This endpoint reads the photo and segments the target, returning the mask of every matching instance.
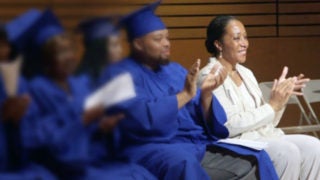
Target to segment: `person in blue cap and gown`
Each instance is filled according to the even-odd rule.
[[[1,72],[0,79],[0,144],[1,148],[0,153],[0,179],[16,180],[23,179],[29,180],[42,179],[55,179],[54,175],[47,170],[45,168],[30,161],[25,150],[22,145],[22,139],[20,131],[22,122],[26,119],[30,112],[30,98],[27,93],[27,83],[23,77],[18,75],[16,85],[16,92],[8,92],[6,86],[6,78]],[[13,49],[12,39],[12,32],[7,29],[7,24],[0,24],[0,64],[4,65],[8,65],[12,63],[16,63],[18,60],[17,56]]]
[[[104,108],[100,106],[86,110],[83,107],[84,99],[91,93],[90,82],[86,76],[81,76],[77,77],[72,75],[76,67],[76,58],[74,46],[72,39],[64,30],[56,17],[51,10],[46,10],[37,17],[35,23],[31,25],[27,31],[32,33],[24,35],[30,37],[25,37],[20,39],[27,39],[30,47],[35,48],[30,52],[39,52],[34,56],[25,56],[33,59],[26,59],[26,65],[31,61],[36,61],[40,64],[40,70],[38,74],[33,74],[32,80],[29,85],[29,92],[34,103],[32,115],[23,123],[23,127],[21,132],[24,139],[24,147],[28,149],[32,160],[42,164],[55,173],[59,179],[154,179],[154,176],[142,167],[132,163],[123,163],[119,161],[113,161],[109,154],[106,139],[104,135],[115,125],[111,122],[116,122],[122,118],[121,115],[107,116],[104,115]]]
[[[104,67],[108,65],[118,61],[122,59],[122,51],[121,36],[116,24],[117,17],[113,16],[106,17],[99,17],[93,18],[80,22],[77,28],[77,30],[83,34],[84,54],[80,64],[77,70],[77,74],[88,74],[92,79],[95,82],[98,78]]]
[[[145,167],[160,179],[264,179],[278,179],[270,158],[265,151],[259,151],[240,146],[217,143],[218,139],[228,137],[228,132],[224,124],[226,120],[225,112],[216,98],[212,95],[211,91],[220,85],[226,77],[226,71],[221,69],[220,74],[216,76],[217,67],[213,68],[200,89],[195,88],[200,65],[199,60],[193,65],[189,72],[178,64],[169,61],[170,49],[170,43],[167,29],[159,17],[154,14],[154,10],[161,2],[157,1],[134,12],[125,17],[122,22],[126,29],[131,50],[130,56],[116,64],[106,68],[100,79],[100,83],[105,83],[119,74],[128,71],[132,76],[137,97],[114,106],[110,111],[115,112],[125,112],[125,118],[121,121],[114,134],[116,139],[118,151],[122,152],[122,156]]]

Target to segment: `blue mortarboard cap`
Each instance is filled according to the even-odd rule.
[[[35,9],[31,9],[6,24],[6,29],[9,42],[15,46],[20,50],[24,47],[25,47],[28,39],[32,33],[33,28],[32,28],[41,17],[42,14],[40,10]]]
[[[40,46],[47,40],[54,36],[63,32],[64,31],[59,21],[52,11],[48,9],[43,12],[36,9],[32,9],[22,14],[8,23],[6,25],[6,29],[8,34],[8,38],[11,43],[19,50],[23,50],[30,45]]]
[[[148,5],[128,15],[121,20],[121,24],[125,25],[128,35],[128,39],[131,40],[141,37],[151,32],[158,30],[166,29],[166,26],[158,16],[154,14],[155,9],[158,7],[161,2],[161,0],[154,3]]]
[[[105,38],[111,35],[115,35],[119,33],[119,30],[114,25],[111,18],[109,17],[97,17],[99,18],[95,18],[84,21],[79,24],[77,29],[82,32],[83,32],[85,41],[88,42],[96,39]]]
[[[53,12],[49,9],[47,9],[42,13],[41,17],[35,26],[35,30],[33,38],[33,42],[37,45],[40,46],[44,44],[47,40],[55,36],[64,32],[64,29],[58,19]]]

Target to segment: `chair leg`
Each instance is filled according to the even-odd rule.
[[[310,118],[309,118],[300,102],[298,101],[297,103],[299,108],[300,108],[301,113],[304,118],[308,124],[308,125],[312,125]],[[312,132],[315,137],[319,138],[318,133],[315,131]],[[308,102],[307,105],[309,105]]]

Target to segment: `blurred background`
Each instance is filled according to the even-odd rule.
[[[252,69],[256,76],[259,82],[264,81],[271,81],[280,75],[282,69],[285,65],[289,67],[289,75],[296,75],[302,72],[307,76],[313,79],[320,79],[320,0],[216,0],[163,0],[162,4],[158,9],[156,13],[161,16],[163,20],[169,29],[172,46],[172,60],[177,61],[187,68],[198,58],[202,58],[202,65],[205,65],[210,55],[206,51],[204,44],[206,33],[205,29],[207,25],[216,15],[225,14],[233,15],[240,19],[246,26],[249,37],[250,46],[247,58],[246,66]],[[68,30],[73,31],[76,25],[82,20],[92,17],[113,14],[122,15],[130,12],[146,4],[153,2],[153,0],[0,0],[0,20],[4,22],[8,21],[30,8],[36,8],[43,9],[50,7],[58,16],[63,24]],[[282,122],[280,126],[297,124],[299,113],[298,107],[289,105]],[[81,43],[81,36],[77,35],[75,40],[79,42],[79,56],[82,52]],[[316,105],[316,110],[320,110],[320,105]]]

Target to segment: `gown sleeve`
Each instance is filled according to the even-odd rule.
[[[176,94],[164,96],[156,96],[150,95],[148,90],[145,88],[153,88],[144,85],[144,81],[138,73],[134,71],[129,72],[133,78],[136,95],[136,97],[132,99],[116,105],[109,110],[109,112],[120,112],[124,113],[126,118],[121,121],[120,125],[126,130],[125,134],[131,139],[137,142],[159,142],[168,141],[176,132],[178,128],[177,116],[178,114],[178,104]],[[109,81],[117,75],[121,74],[123,72],[122,69],[116,68],[108,68],[101,77],[100,82],[101,84]]]

